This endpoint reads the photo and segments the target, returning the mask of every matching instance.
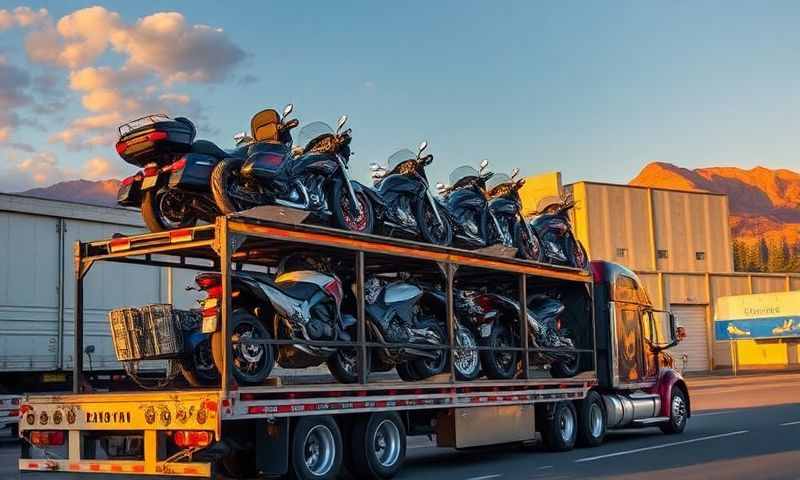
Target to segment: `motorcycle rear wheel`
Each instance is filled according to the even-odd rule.
[[[326,364],[330,372],[339,383],[348,384],[356,383],[359,381],[358,360],[359,349],[352,347],[340,348],[326,360]],[[368,351],[367,357],[366,368],[369,375],[371,364],[371,356]]]
[[[505,380],[512,379],[515,375],[519,356],[519,352],[515,351],[503,351],[504,348],[513,348],[517,346],[514,340],[514,336],[509,328],[502,323],[495,323],[492,328],[490,335],[485,339],[481,341],[482,346],[488,346],[492,350],[485,350],[481,351],[481,364],[488,379]]]
[[[218,162],[212,172],[210,181],[212,196],[217,207],[224,216],[233,213],[238,212],[240,209],[236,202],[230,196],[229,191],[231,184],[236,178],[236,174],[242,166],[243,161],[240,159],[231,159],[233,160],[222,161]]]
[[[146,191],[142,200],[141,209],[143,220],[150,231],[155,233],[177,228],[184,228],[196,226],[198,220],[196,216],[187,216],[181,219],[170,218],[164,212],[163,207],[167,206],[170,202],[180,202],[180,198],[176,196],[181,193],[168,188],[157,189],[153,189]]]
[[[549,373],[554,378],[569,378],[573,377],[578,373],[579,367],[579,358],[577,352],[573,358],[552,362]]]

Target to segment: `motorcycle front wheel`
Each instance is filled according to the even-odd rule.
[[[506,349],[517,347],[515,339],[510,329],[505,324],[497,322],[493,325],[490,335],[482,341],[482,345],[491,349],[481,351],[481,364],[488,379],[505,380],[511,379],[515,376],[519,352]]]
[[[230,193],[233,186],[237,179],[239,171],[243,162],[241,159],[232,159],[234,160],[221,161],[217,163],[212,172],[210,181],[212,196],[217,207],[222,214],[225,215],[237,212],[241,210],[240,206],[232,197]]]
[[[533,237],[531,238],[526,228],[521,222],[517,222],[514,229],[514,242],[517,247],[518,255],[521,258],[538,262],[543,262],[544,258],[544,255],[541,242],[535,232],[533,233]]]
[[[420,380],[429,378],[444,372],[448,364],[449,356],[449,350],[440,348],[435,350],[431,349],[427,349],[426,351],[435,353],[434,358],[422,358],[413,360],[408,363],[413,374],[415,374]],[[446,344],[447,335],[444,327],[436,322],[430,321],[424,321],[420,323],[420,328],[427,328],[436,332],[442,340],[442,346]]]
[[[359,379],[358,361],[359,349],[352,347],[340,348],[326,360],[326,364],[330,372],[339,383],[348,384],[356,383]],[[367,358],[366,369],[369,373],[371,364],[371,356],[368,351]]]
[[[189,385],[195,387],[214,385],[220,381],[219,372],[214,362],[210,339],[206,339],[197,344],[189,354],[180,363],[181,373]]]
[[[333,189],[332,196],[332,207],[337,227],[350,231],[361,233],[372,233],[375,221],[373,207],[367,196],[362,192],[355,192],[355,196],[359,204],[359,208],[358,213],[353,213],[351,206],[352,202],[347,187],[341,182],[337,182]]]
[[[193,227],[198,223],[198,217],[192,213],[190,203],[180,191],[174,189],[164,188],[158,190],[154,188],[146,191],[141,206],[141,211],[144,222],[151,232],[159,232],[179,228]]]
[[[443,212],[439,212],[442,223],[438,221],[433,207],[427,198],[423,198],[417,201],[416,210],[416,221],[422,237],[425,242],[437,245],[448,246],[452,244],[453,236],[452,226]]]
[[[457,379],[461,381],[471,381],[476,379],[480,376],[481,366],[477,340],[473,334],[469,329],[462,327],[458,327],[456,331],[456,350],[454,354],[454,369]]]
[[[579,367],[579,360],[577,352],[576,354],[568,359],[564,359],[553,362],[550,369],[550,375],[554,378],[568,378],[573,377],[578,373]]]

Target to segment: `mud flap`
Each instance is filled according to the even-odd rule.
[[[256,451],[255,453],[257,469],[262,476],[282,476],[289,472],[289,443],[290,439],[289,418],[278,418],[273,421],[259,420],[256,430]]]

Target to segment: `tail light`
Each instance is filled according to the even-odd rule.
[[[143,173],[144,173],[144,177],[151,177],[157,175],[159,172],[159,168],[156,166],[149,166],[144,168]]]
[[[216,273],[203,273],[196,276],[195,281],[198,286],[202,289],[207,290],[213,287],[221,286],[221,275]]]
[[[122,141],[117,143],[115,147],[118,154],[122,155],[127,149],[129,145],[125,142],[123,142]]]
[[[155,131],[147,135],[147,137],[148,141],[153,142],[159,141],[167,139],[168,135],[166,132],[162,131]]]
[[[15,417],[19,416],[19,410],[17,409],[13,409],[9,411],[8,416],[11,417]]]
[[[187,242],[193,240],[193,231],[190,229],[182,229],[178,230],[170,230],[169,235],[170,243]]]
[[[255,159],[255,164],[260,164],[274,166],[278,166],[282,163],[285,158],[283,154],[268,152],[259,154]]]
[[[113,239],[108,242],[108,248],[112,253],[127,250],[131,248],[131,242],[130,238],[123,237]]]
[[[343,289],[340,281],[336,278],[332,280],[324,286],[324,290],[334,298],[337,304],[341,304],[343,296]]]
[[[166,172],[167,171],[176,172],[181,170],[185,167],[188,159],[184,156],[177,161],[163,168],[162,171]]]
[[[490,310],[494,308],[492,300],[487,296],[483,295],[479,295],[479,296],[475,298],[475,302],[481,309],[485,311]]]
[[[32,444],[38,447],[53,446],[60,446],[65,444],[65,435],[64,431],[31,431],[30,440]]]
[[[125,178],[120,182],[122,186],[129,186],[135,182],[133,181],[141,180],[142,177],[141,177],[140,173],[135,174],[137,175],[133,175]]]
[[[206,431],[176,431],[173,435],[173,441],[175,445],[181,448],[200,448],[207,447],[211,442],[213,438],[212,432]]]

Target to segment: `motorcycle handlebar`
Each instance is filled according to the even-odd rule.
[[[299,120],[295,119],[291,119],[283,125],[283,129],[287,130],[291,130],[299,125]]]

